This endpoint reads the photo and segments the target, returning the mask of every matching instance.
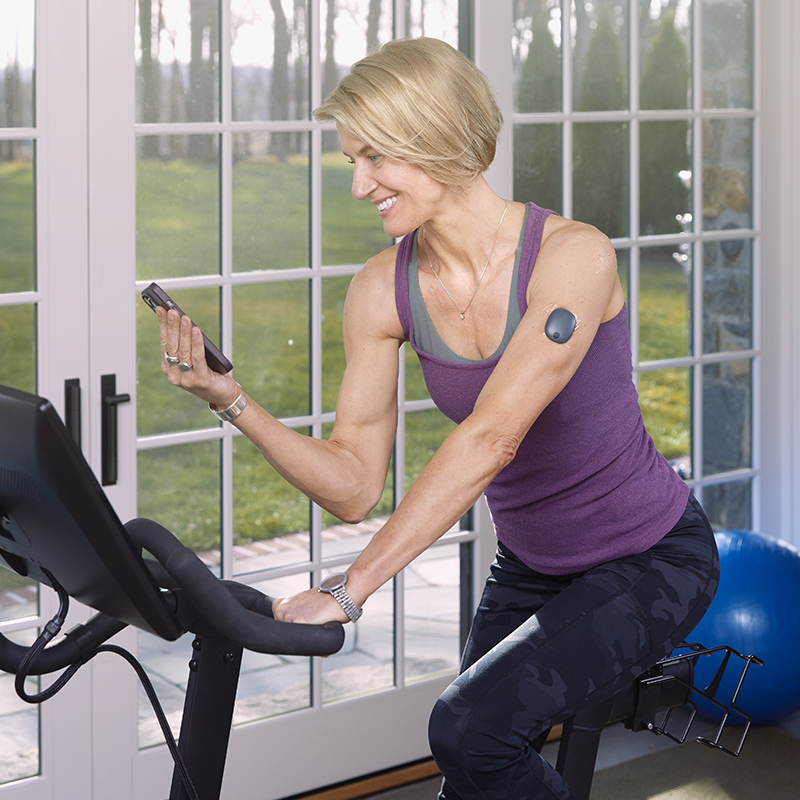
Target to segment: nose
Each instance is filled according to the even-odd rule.
[[[364,200],[373,192],[377,185],[377,181],[372,178],[369,172],[369,165],[365,163],[361,163],[357,162],[354,167],[353,179],[351,192],[353,197],[357,200]]]

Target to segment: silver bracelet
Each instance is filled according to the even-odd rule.
[[[237,418],[245,408],[247,404],[247,399],[241,390],[241,386],[237,383],[240,393],[233,403],[226,408],[221,410],[216,410],[209,402],[209,409],[219,420],[230,422]]]

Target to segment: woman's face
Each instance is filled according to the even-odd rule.
[[[447,192],[446,187],[432,178],[420,167],[384,156],[369,145],[351,135],[337,124],[343,151],[354,166],[352,194],[356,200],[368,200],[376,207],[378,215],[382,218],[385,233],[392,238],[400,237],[418,228],[430,219]]]

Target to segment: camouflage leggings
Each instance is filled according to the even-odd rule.
[[[669,534],[646,552],[601,565],[584,573],[562,576],[541,575],[528,567],[501,545],[476,614],[462,662],[462,673],[443,694],[433,709],[429,730],[431,749],[444,777],[440,800],[568,800],[574,796],[560,776],[538,753],[551,726],[614,694],[667,654],[695,627],[712,600],[719,580],[719,563],[711,527],[698,503],[691,498],[684,514]]]

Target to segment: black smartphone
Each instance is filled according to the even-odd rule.
[[[157,283],[152,283],[141,292],[143,300],[155,311],[158,305],[168,310],[174,309],[183,317],[184,313],[180,308]],[[219,349],[203,333],[203,338],[205,349],[205,355],[208,366],[213,370],[224,375],[233,369],[233,365]]]

